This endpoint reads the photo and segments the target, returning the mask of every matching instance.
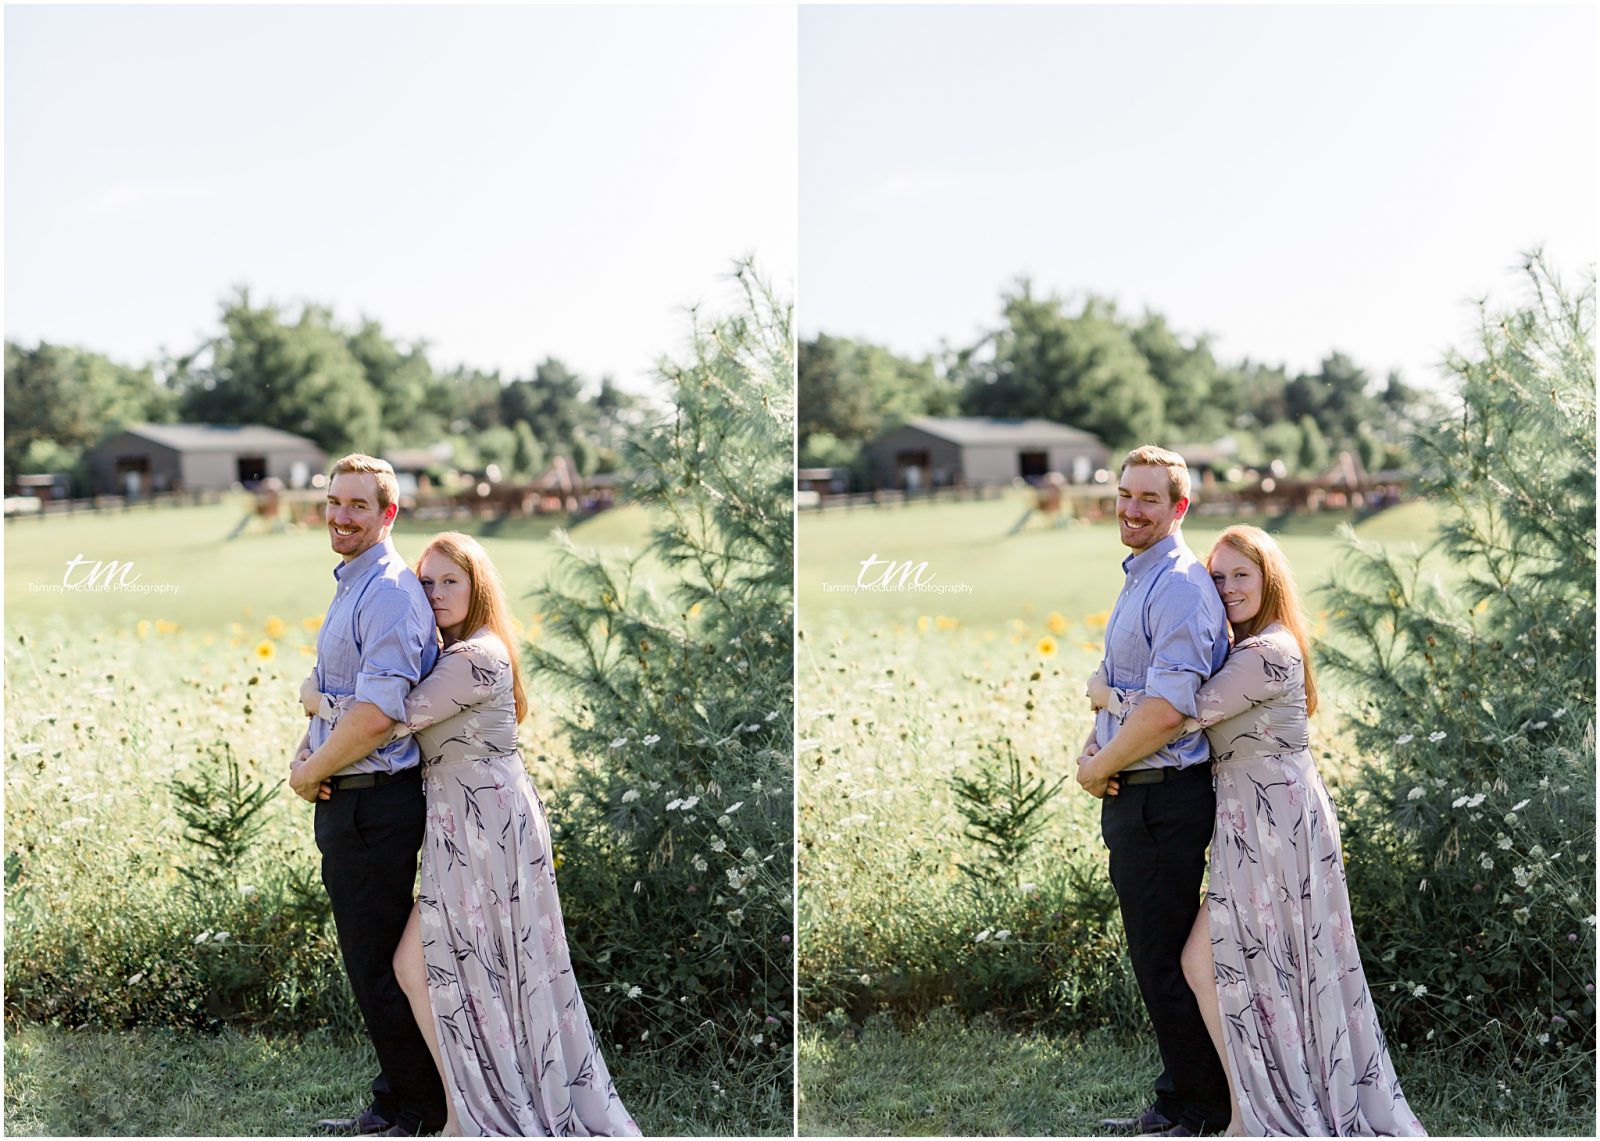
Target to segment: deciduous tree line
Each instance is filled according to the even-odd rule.
[[[1393,371],[1380,383],[1344,352],[1330,352],[1315,372],[1292,375],[1281,365],[1217,360],[1207,335],[1187,336],[1172,329],[1163,315],[1148,310],[1136,319],[1121,314],[1113,301],[1091,294],[1076,303],[1055,295],[1040,296],[1025,278],[1002,295],[1000,321],[973,343],[911,360],[864,341],[822,334],[799,343],[799,438],[801,466],[851,466],[869,440],[915,415],[965,415],[1048,419],[1092,432],[1115,450],[1151,440],[1206,444],[1231,435],[1244,463],[1281,459],[1292,472],[1316,473],[1341,449],[1358,454],[1369,470],[1400,465],[1411,430],[1439,409],[1435,395],[1407,384]]]
[[[568,455],[585,474],[614,468],[627,431],[645,411],[643,399],[620,388],[609,375],[592,385],[553,356],[537,364],[529,376],[513,377],[459,366],[444,370],[429,359],[426,342],[403,343],[367,317],[351,327],[337,322],[331,309],[311,303],[294,308],[254,303],[247,289],[239,289],[222,303],[219,330],[191,352],[134,367],[82,348],[41,343],[32,348],[5,342],[5,476],[8,483],[21,473],[63,471],[81,475],[83,454],[101,440],[136,421],[266,425],[308,437],[330,454],[451,443],[453,465],[471,469],[494,464],[509,475],[537,475],[555,455]]]

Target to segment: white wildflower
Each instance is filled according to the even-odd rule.
[[[1526,808],[1529,803],[1531,803],[1531,799],[1523,799],[1512,807],[1511,812],[1519,812]]]
[[[1452,801],[1452,808],[1459,808],[1467,804],[1469,798],[1464,795],[1458,797]]]
[[[659,735],[655,734],[649,734],[642,739],[642,743],[647,746],[652,746],[661,739]]]
[[[734,925],[740,925],[744,917],[744,913],[742,908],[730,910],[726,915],[730,923]]]
[[[710,846],[712,850],[718,853],[722,853],[726,851],[727,846],[725,840],[719,837],[711,842]]]
[[[989,939],[992,933],[991,929],[985,928],[978,933],[974,939],[974,943],[980,943]]]
[[[758,1033],[751,1036],[751,1043],[759,1047],[764,1041],[764,1035]]]
[[[227,941],[231,935],[226,931],[217,931],[213,938],[213,941],[218,943]]]
[[[1502,833],[1497,835],[1496,843],[1498,848],[1504,851],[1509,851],[1512,847],[1512,840],[1507,836]]]
[[[628,803],[640,799],[640,792],[636,789],[630,789],[625,791],[621,798],[621,803]]]
[[[675,798],[669,802],[665,807],[665,811],[671,811],[677,809],[684,803],[682,798]]]
[[[241,896],[245,896],[247,897],[253,895],[257,892],[257,888],[255,886],[246,884],[240,887],[239,892]]]
[[[1485,854],[1480,859],[1480,867],[1485,870],[1492,870],[1494,866],[1493,861],[1489,855]]]
[[[1422,984],[1418,984],[1411,991],[1413,997],[1422,997],[1428,994],[1428,988]]]
[[[1542,1033],[1537,1036],[1537,1043],[1542,1046],[1547,1044],[1549,1040],[1549,1033]]]
[[[145,972],[139,972],[127,979],[127,985],[131,986],[135,986],[141,983],[145,978]]]
[[[642,993],[642,987],[635,985],[630,987],[627,993],[627,997],[630,999],[637,999]]]
[[[779,711],[774,710],[770,712],[765,716],[764,721],[770,722],[776,719],[779,715]]]
[[[1447,735],[1444,731],[1437,731],[1430,734],[1428,738],[1430,743],[1437,743],[1445,739]]]
[[[612,740],[609,747],[614,750],[622,747],[628,743],[628,738],[624,737],[619,737]]]
[[[1415,786],[1408,791],[1407,798],[1410,802],[1420,798],[1425,795],[1425,790],[1419,786]]]
[[[696,870],[702,872],[706,871],[708,867],[708,863],[702,855],[696,854],[692,859],[691,863]]]
[[[732,820],[728,815],[724,814],[717,818],[717,822],[718,826],[725,829],[731,826]]]
[[[1011,934],[1010,929],[1001,929],[995,933],[994,938],[998,941],[1002,941],[1010,938]]]
[[[1552,713],[1552,719],[1558,720],[1565,716],[1568,711],[1567,707],[1563,707]]]
[[[725,809],[726,813],[730,814],[737,811],[742,807],[744,803],[743,801],[739,801],[730,806]]]
[[[1413,734],[1406,733],[1396,739],[1396,745],[1404,745],[1410,743],[1414,738]]]
[[[211,938],[212,932],[208,929],[194,938],[194,945],[200,945],[205,943]]]
[[[687,811],[693,808],[699,803],[700,799],[699,795],[693,795],[683,800],[682,805],[683,810]]]

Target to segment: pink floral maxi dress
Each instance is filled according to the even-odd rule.
[[[1400,1089],[1356,949],[1336,814],[1309,749],[1303,662],[1295,638],[1278,623],[1236,645],[1222,669],[1204,684],[1197,697],[1198,718],[1185,723],[1184,732],[1203,727],[1211,745],[1217,806],[1210,856],[1207,904],[1223,1033],[1245,1136],[1426,1136]],[[1112,712],[1125,719],[1136,691],[1122,690],[1112,700]]]
[[[557,893],[548,823],[518,750],[510,658],[502,642],[486,629],[443,650],[435,668],[406,697],[406,725],[396,725],[395,736],[414,732],[421,750],[428,810],[421,859],[419,917],[428,984],[448,1092],[467,1136],[638,1136],[640,1132],[615,1091],[573,975]],[[349,699],[324,699],[321,715],[335,720]]]

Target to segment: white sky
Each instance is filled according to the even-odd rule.
[[[1594,8],[1132,7],[801,9],[799,329],[869,339],[911,356],[969,342],[999,319],[999,292],[1025,273],[1040,292],[1109,294],[1131,315],[1149,306],[1182,333],[1213,332],[1217,354],[1311,369],[1332,349],[1344,350],[1379,379],[1394,366],[1412,383],[1433,383],[1443,350],[1470,340],[1473,297],[1510,297],[1519,251],[1541,242],[1557,266],[1573,272],[1596,259],[1596,18]]]
[[[249,284],[254,301],[320,301],[347,323],[367,314],[400,339],[427,338],[435,367],[460,363],[525,376],[549,354],[593,380],[606,371],[638,390],[660,354],[682,348],[687,326],[682,306],[731,296],[720,280],[737,257],[752,252],[783,293],[792,293],[795,269],[795,12],[779,8],[489,8],[7,7],[5,14],[5,335],[85,346],[131,364],[192,348],[218,327],[219,302],[234,284]]]

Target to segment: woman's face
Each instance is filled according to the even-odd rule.
[[[1260,612],[1263,589],[1263,578],[1260,566],[1230,545],[1222,544],[1215,549],[1210,560],[1210,571],[1219,596],[1225,607],[1228,621],[1235,627],[1252,619]]]
[[[418,576],[432,609],[439,629],[448,638],[460,638],[465,632],[458,628],[466,621],[471,592],[468,574],[450,559],[437,551],[428,551],[419,564]]]

